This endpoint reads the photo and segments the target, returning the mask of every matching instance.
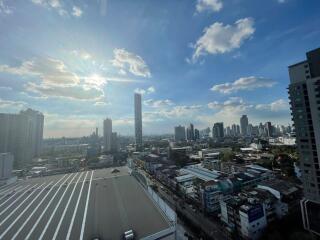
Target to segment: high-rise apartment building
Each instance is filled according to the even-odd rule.
[[[22,111],[18,114],[0,113],[0,152],[9,152],[13,154],[15,160],[13,165],[16,167],[21,167],[31,162],[33,157],[37,157],[40,156],[41,152],[43,137],[43,133],[44,117],[42,113],[35,111],[31,109],[26,109],[28,110]]]
[[[105,152],[109,152],[111,151],[112,139],[112,120],[108,118],[104,120],[103,125],[103,136],[104,150]]]
[[[320,48],[307,52],[307,58],[306,60],[293,65],[289,66],[290,85],[289,86],[289,95],[292,113],[292,120],[293,120],[296,133],[296,143],[298,148],[300,159],[300,164],[302,175],[302,179],[305,199],[301,203],[304,227],[312,232],[320,235]]]
[[[186,136],[185,127],[183,126],[179,126],[181,125],[177,126],[174,129],[174,134],[175,140],[176,142],[180,141],[184,141],[186,140]]]
[[[135,93],[134,96],[134,103],[135,121],[135,141],[137,148],[141,148],[142,146],[142,111],[141,98],[141,94]]]
[[[242,117],[240,119],[240,125],[241,135],[243,136],[247,136],[248,123],[248,119],[247,115],[242,115]]]

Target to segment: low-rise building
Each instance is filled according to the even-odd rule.
[[[300,190],[293,184],[287,181],[282,180],[278,179],[274,179],[271,181],[265,181],[258,184],[257,187],[259,189],[263,189],[268,191],[273,195],[274,195],[279,203],[276,210],[277,212],[277,216],[280,218],[288,214],[289,211],[298,205],[302,195],[301,190]]]
[[[227,198],[220,200],[221,215],[221,219],[226,225],[226,229],[230,234],[232,236],[240,237],[243,239],[258,239],[261,235],[264,229],[267,225],[267,220],[264,205],[258,202],[254,199],[234,196],[234,197]]]

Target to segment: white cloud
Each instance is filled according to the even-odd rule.
[[[156,105],[154,107],[158,108],[154,111],[144,111],[143,114],[143,122],[146,123],[150,123],[166,121],[170,120],[179,121],[184,121],[187,119],[194,119],[202,107],[201,105],[186,105],[172,106],[171,101],[167,102],[166,100],[159,101],[155,103],[156,102],[152,102]]]
[[[14,88],[4,86],[0,86],[0,90],[5,91],[12,91],[13,89]]]
[[[84,60],[88,60],[92,59],[92,55],[86,51],[84,50],[74,50],[70,52],[74,55],[74,56],[79,57]]]
[[[161,108],[171,106],[175,104],[170,100],[168,99],[163,100],[159,100],[147,99],[149,100],[145,100],[144,103],[147,107],[148,106],[155,108]]]
[[[210,26],[204,29],[204,33],[197,41],[194,46],[195,49],[192,57],[193,61],[203,55],[212,54],[220,54],[224,53],[229,52],[235,49],[240,48],[244,41],[252,36],[255,31],[254,24],[254,20],[251,18],[244,18],[236,21],[234,25],[224,25],[223,23],[217,22],[214,23]]]
[[[45,117],[44,136],[47,137],[58,137],[65,136],[80,137],[91,134],[95,129],[96,127],[100,125],[101,119],[91,118],[87,116],[75,115],[58,114],[44,113]]]
[[[155,87],[151,86],[149,88],[145,89],[139,88],[137,88],[133,91],[136,93],[138,93],[142,95],[150,94],[155,92],[155,90],[156,92]]]
[[[245,111],[252,107],[253,106],[246,103],[245,103],[243,99],[239,97],[230,97],[229,99],[225,101],[220,103],[221,102],[216,101],[208,103],[208,108],[225,112],[230,112],[237,113]]]
[[[79,77],[75,74],[67,70],[65,64],[61,61],[56,59],[48,58],[44,59],[42,58],[38,58],[33,60],[28,61],[24,61],[19,67],[10,67],[7,65],[0,65],[0,72],[4,72],[12,74],[22,75],[26,75],[26,74],[38,76],[42,79],[43,82],[50,84],[76,84],[80,82]]]
[[[227,101],[221,102],[216,101],[208,103],[208,108],[216,110],[221,110],[226,111],[237,112],[248,111],[251,109],[262,110],[266,110],[274,112],[284,111],[289,110],[289,104],[287,100],[281,99],[276,100],[270,103],[264,104],[251,104],[246,102],[240,97],[231,97],[226,100]]]
[[[101,107],[109,105],[109,103],[101,101],[97,101],[99,102],[95,102],[94,105],[95,106],[103,106]]]
[[[0,98],[0,109],[9,109],[16,108],[20,109],[26,106],[27,104],[24,102],[20,101],[4,100]]]
[[[59,0],[31,0],[31,2],[37,5],[51,10],[51,9],[57,11],[58,14],[62,16],[69,16],[70,14],[76,17],[80,17],[83,13],[83,12],[79,7],[75,6],[74,5],[70,11],[67,9],[66,9],[64,4],[63,1]]]
[[[260,104],[256,105],[256,109],[261,110],[269,110],[275,112],[283,111],[288,110],[289,110],[290,106],[289,107],[289,102],[283,99],[279,99],[275,101],[268,104]]]
[[[0,14],[8,15],[12,13],[12,8],[11,8],[7,5],[7,1],[5,0],[0,0]]]
[[[155,87],[152,86],[148,88],[147,91],[147,92],[152,93],[156,92],[155,91]]]
[[[247,114],[250,121],[256,122],[264,122],[268,120],[273,121],[273,120],[282,121],[282,123],[290,121],[290,114],[288,101],[281,99],[276,100],[270,103],[260,104],[245,102],[242,98],[238,97],[231,97],[226,100],[227,101],[221,102],[216,101],[208,103],[208,108],[214,111],[214,115],[199,115],[197,119],[200,121],[206,122],[211,124],[217,121],[222,121],[229,125],[234,123],[238,123],[239,119],[242,114]]]
[[[176,118],[187,117],[191,117],[197,112],[201,109],[202,106],[200,105],[181,105],[177,106],[173,106],[172,108],[163,109],[157,110],[159,111],[152,113],[158,116],[160,118]]]
[[[114,52],[114,59],[111,60],[112,65],[116,67],[125,71],[128,71],[137,76],[144,77],[151,77],[151,74],[149,69],[147,65],[143,59],[139,56],[129,52],[124,49],[114,49],[113,54]]]
[[[85,77],[84,80],[87,85],[92,86],[96,88],[101,88],[105,85],[107,84],[107,79],[102,76],[101,76],[97,74],[94,74],[88,77]]]
[[[217,91],[221,93],[228,94],[239,91],[246,90],[253,90],[259,88],[269,88],[275,85],[277,83],[276,82],[270,79],[259,77],[249,76],[251,77],[243,77],[238,79],[233,82],[229,82],[221,84],[214,85],[211,89],[213,91]]]
[[[37,58],[29,61],[24,61],[19,67],[11,67],[7,65],[0,65],[0,72],[4,72],[12,74],[26,76],[24,75],[29,75],[40,78],[41,83],[29,82],[25,85],[27,91],[39,94],[42,97],[59,97],[77,100],[90,100],[97,101],[104,97],[104,92],[102,88],[106,83],[106,81],[103,77],[96,75],[81,78],[73,72],[68,70],[64,63],[59,60],[50,58],[44,59]]]
[[[83,12],[79,7],[75,6],[73,6],[72,11],[72,15],[76,17],[81,17],[83,13]]]
[[[119,69],[118,73],[121,75],[127,75],[127,72],[123,69]]]
[[[25,86],[27,90],[31,92],[36,93],[43,97],[55,97],[66,98],[74,100],[91,100],[96,101],[100,100],[104,97],[104,93],[103,90],[95,88],[90,87],[85,85],[80,85],[76,84],[72,85],[61,85],[41,84],[37,84],[29,82],[26,86]]]
[[[209,11],[218,12],[222,9],[223,5],[222,1],[220,0],[197,0],[197,3],[196,8],[197,12]]]
[[[134,119],[132,118],[122,118],[118,119],[113,119],[112,122],[113,126],[133,126],[134,122]]]

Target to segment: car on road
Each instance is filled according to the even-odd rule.
[[[123,238],[125,240],[131,240],[135,239],[135,235],[133,230],[129,230],[125,232],[124,231]]]

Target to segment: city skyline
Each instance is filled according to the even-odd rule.
[[[27,1],[15,2],[0,0],[0,27],[3,33],[0,42],[3,47],[0,59],[0,112],[16,113],[23,109],[31,108],[44,113],[44,137],[78,137],[88,135],[97,127],[102,130],[102,120],[108,115],[113,121],[113,127],[119,134],[134,135],[134,114],[132,94],[136,92],[142,94],[142,107],[143,131],[145,135],[165,133],[172,133],[173,126],[193,124],[197,129],[210,128],[217,122],[224,122],[224,126],[230,126],[234,123],[238,123],[241,115],[248,115],[250,123],[257,124],[270,121],[274,124],[291,125],[287,90],[289,79],[286,67],[302,59],[307,51],[318,47],[319,32],[316,27],[320,23],[317,14],[320,6],[317,1],[310,1],[306,6],[302,1],[292,0],[283,1],[272,0],[261,3],[254,1],[172,1],[150,2],[142,1],[137,4],[127,1],[102,1],[88,4],[81,0],[75,4],[61,0],[54,4],[49,1]],[[266,12],[272,12],[274,16],[270,19]]]

